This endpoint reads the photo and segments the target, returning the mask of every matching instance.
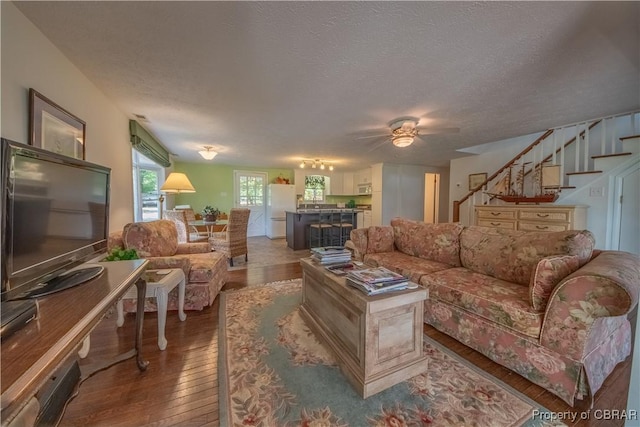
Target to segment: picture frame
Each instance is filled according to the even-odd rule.
[[[487,179],[487,173],[477,173],[473,174],[469,174],[469,186],[468,190],[470,191],[474,191],[478,187]]]
[[[29,144],[43,149],[78,159],[85,160],[86,138],[86,122],[60,106],[31,87],[29,93]]]

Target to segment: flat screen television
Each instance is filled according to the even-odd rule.
[[[61,155],[35,147],[1,138],[1,184],[2,198],[1,221],[2,227],[1,250],[1,301],[23,298],[34,290],[47,284],[53,285],[82,264],[106,251],[108,235],[108,220],[110,189],[110,168]]]

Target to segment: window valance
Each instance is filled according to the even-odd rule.
[[[305,177],[305,188],[311,188],[319,190],[324,190],[325,188],[325,177],[320,175],[308,175],[306,176]]]
[[[151,160],[164,167],[168,167],[171,165],[170,160],[169,153],[160,142],[159,142],[136,121],[134,120],[130,120],[130,140],[134,149],[135,149]]]

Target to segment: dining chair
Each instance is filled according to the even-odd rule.
[[[208,236],[202,236],[192,230],[194,229],[189,226],[186,211],[181,209],[179,210],[165,210],[163,214],[164,219],[170,220],[175,223],[178,233],[178,242],[181,243],[203,242],[208,240]]]
[[[195,212],[191,207],[176,207],[176,210],[180,210],[184,212],[187,222],[187,228],[190,229],[190,233],[193,234],[196,238],[205,237],[209,238],[209,234],[207,230],[201,230],[192,223],[198,219]]]
[[[250,214],[250,210],[245,208],[232,208],[229,214],[226,229],[226,231],[213,233],[209,241],[213,250],[223,252],[229,260],[230,266],[233,266],[233,258],[244,254],[246,263],[248,260],[247,232]]]

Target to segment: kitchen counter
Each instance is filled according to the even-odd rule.
[[[309,225],[318,221],[321,213],[353,213],[353,229],[357,228],[357,214],[362,211],[361,209],[343,208],[331,208],[313,209],[306,208],[293,211],[286,211],[286,238],[288,247],[294,250],[309,249]]]

